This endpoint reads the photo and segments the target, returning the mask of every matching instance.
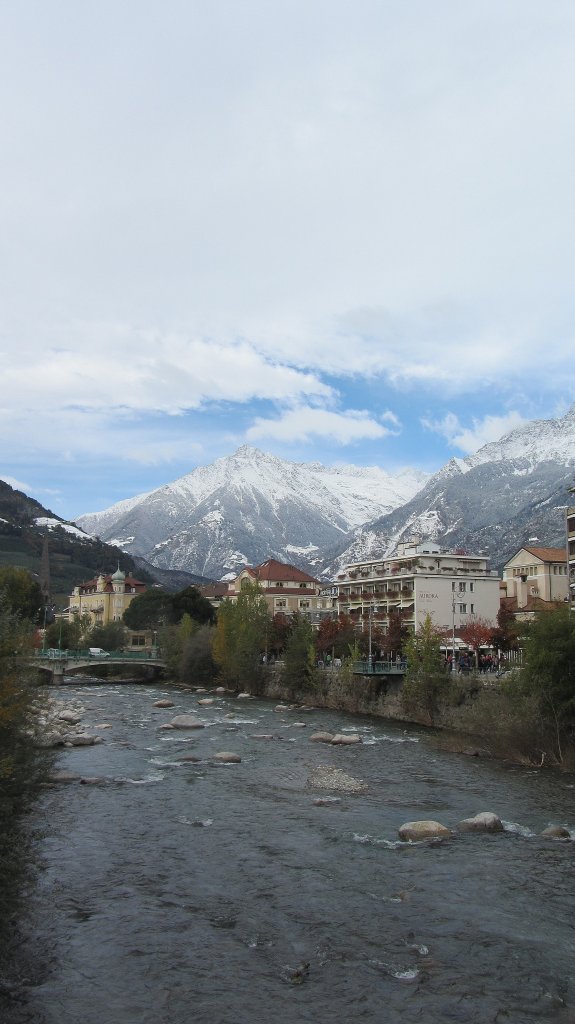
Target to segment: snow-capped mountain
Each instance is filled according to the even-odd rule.
[[[574,482],[575,460],[575,405],[562,418],[533,421],[512,431],[496,442],[487,444],[467,459],[452,459],[409,501],[399,508],[356,529],[348,544],[340,544],[327,554],[326,567],[328,574],[334,574],[345,564],[393,552],[400,540],[415,536],[433,539],[448,549],[461,548],[474,553],[483,552],[489,556],[492,566],[498,568],[520,547],[530,542],[554,546],[565,545],[564,507],[573,501],[567,490]]]
[[[99,513],[79,515],[76,523],[90,535],[97,536],[133,555],[140,555],[156,566],[191,571],[218,579],[238,572],[244,564],[257,564],[269,557],[295,563],[317,573],[323,566],[323,552],[349,536],[349,532],[375,516],[388,513],[412,498],[428,479],[428,474],[407,468],[394,476],[377,467],[327,467],[318,463],[304,464],[285,461],[246,445],[228,457],[222,458],[156,490],[119,503]]]
[[[399,541],[417,535],[435,539],[445,547],[485,553],[497,569],[520,547],[535,537],[540,545],[561,545],[565,543],[564,511],[575,470],[575,406],[562,418],[529,422],[465,459],[453,458],[432,477],[411,469],[393,476],[378,467],[328,466],[287,462],[248,446],[156,490],[119,503],[102,512],[83,515],[76,520],[83,530],[161,568],[185,570],[218,579],[235,574],[246,564],[256,564],[270,557],[293,563],[323,578],[333,578],[344,564],[393,552]]]

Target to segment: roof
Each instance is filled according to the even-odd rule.
[[[563,547],[528,547],[526,546],[520,550],[525,550],[537,557],[546,562],[566,562],[566,549]]]
[[[112,590],[113,581],[117,582],[122,582],[128,593],[132,588],[139,589],[146,589],[146,584],[127,574],[124,578],[118,577],[117,572],[113,574],[103,575],[104,585],[104,592],[108,592]],[[100,576],[98,576],[79,584],[80,590],[93,589],[97,587]]]
[[[269,582],[304,582],[313,583],[319,585],[319,581],[307,573],[294,566],[280,562],[274,559],[268,559],[267,561],[255,567],[251,570],[256,579]]]
[[[222,597],[229,593],[229,587],[227,582],[214,582],[198,586],[198,589],[201,595],[209,599],[211,598]]]

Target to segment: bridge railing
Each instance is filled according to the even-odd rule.
[[[386,661],[363,660],[354,663],[353,670],[354,674],[370,675],[371,674],[383,674],[387,675],[392,674],[402,675],[405,673],[407,666],[406,662]]]
[[[151,650],[141,651],[126,651],[120,650],[107,652],[101,655],[92,655],[89,648],[81,649],[69,649],[63,650],[52,648],[43,650],[37,650],[34,656],[40,658],[48,660],[59,660],[57,659],[100,661],[110,658],[111,660],[134,661],[148,662],[161,657],[159,650],[156,647]]]

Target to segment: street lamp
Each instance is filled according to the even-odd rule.
[[[368,669],[371,673],[372,661],[372,616],[373,608],[371,603],[369,607],[368,630]]]
[[[455,672],[455,590],[452,593],[452,672]]]

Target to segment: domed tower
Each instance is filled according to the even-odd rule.
[[[125,580],[126,576],[124,572],[120,569],[119,564],[116,571],[112,574],[111,578],[113,593],[118,594],[118,593],[123,594],[125,589]]]

